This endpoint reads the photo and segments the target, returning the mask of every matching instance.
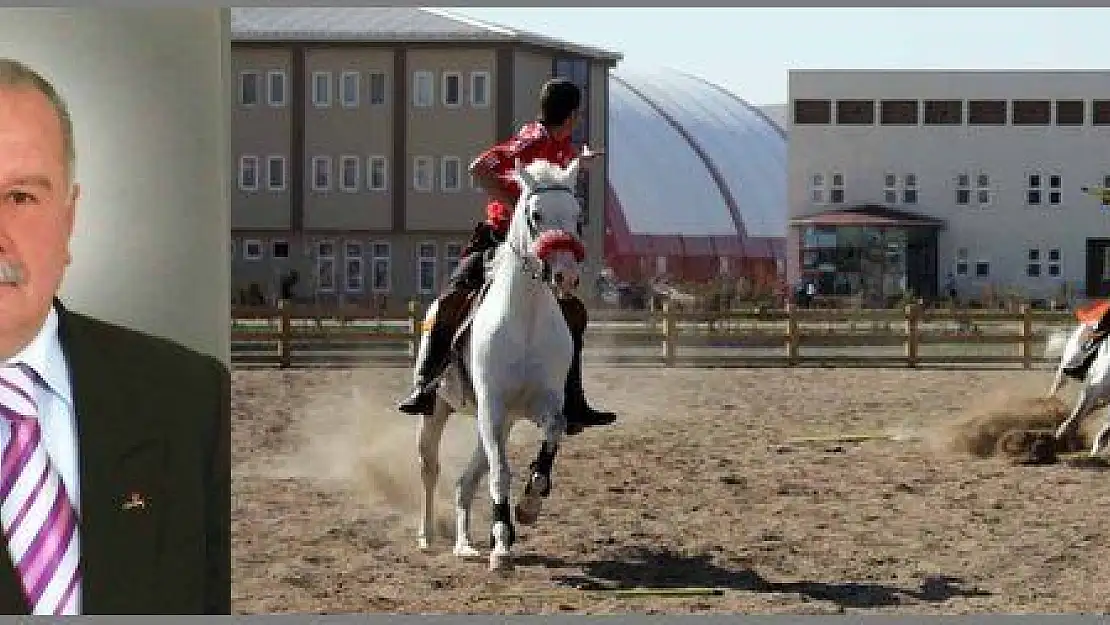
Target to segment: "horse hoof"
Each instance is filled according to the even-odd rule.
[[[542,507],[542,500],[537,494],[530,494],[523,497],[516,507],[516,517],[518,522],[522,525],[530,526],[536,523]]]
[[[502,572],[509,570],[511,567],[510,554],[507,552],[499,552],[495,550],[490,553],[489,558],[489,571]]]
[[[455,556],[464,559],[473,559],[481,557],[481,552],[468,545],[455,546],[453,552]]]

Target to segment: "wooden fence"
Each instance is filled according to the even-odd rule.
[[[1043,352],[1049,333],[1074,327],[1073,313],[1035,311],[1026,306],[1017,311],[926,309],[912,305],[902,310],[753,309],[716,313],[677,312],[666,306],[658,312],[592,310],[585,359],[617,364],[651,364],[669,366],[794,366],[812,364],[831,366],[1011,365],[1028,369],[1048,363]],[[381,317],[361,308],[318,308],[289,305],[274,307],[234,307],[232,323],[233,362],[238,365],[316,366],[368,364],[411,365],[415,354],[422,312],[414,302],[405,316]]]

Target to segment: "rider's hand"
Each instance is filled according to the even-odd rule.
[[[587,145],[583,145],[579,154],[579,159],[588,164],[594,162],[597,157],[605,156],[604,150],[593,150]]]

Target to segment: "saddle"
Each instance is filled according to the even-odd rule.
[[[462,311],[463,317],[454,334],[450,344],[450,349],[453,354],[459,352],[466,339],[469,337],[472,322],[479,305],[488,291],[491,283],[492,282],[486,279],[478,290],[471,293],[462,307]]]

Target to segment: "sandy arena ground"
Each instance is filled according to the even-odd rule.
[[[573,613],[649,612],[872,613],[1106,612],[1110,573],[1104,536],[1110,535],[1108,472],[1064,466],[1022,467],[952,452],[940,442],[945,423],[1000,399],[1044,392],[1050,373],[831,369],[703,370],[588,368],[587,386],[593,401],[620,412],[621,422],[569,439],[557,461],[552,496],[535,528],[520,528],[517,568],[502,579],[487,572],[485,560],[460,562],[449,553],[453,534],[442,534],[434,553],[420,553],[414,546],[419,483],[415,454],[416,421],[391,409],[409,376],[402,368],[341,371],[237,371],[234,383],[234,607],[236,612]],[[450,520],[451,484],[476,438],[470,418],[456,418],[445,437],[440,515]],[[877,430],[925,437],[921,440],[875,440],[858,443],[789,443],[792,438]],[[722,587],[720,596],[624,597],[581,589]],[[515,493],[539,439],[534,427],[521,423],[514,435]],[[475,505],[474,546],[487,547],[489,500],[484,482]]]

